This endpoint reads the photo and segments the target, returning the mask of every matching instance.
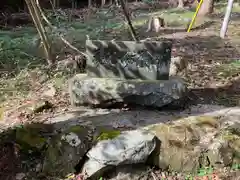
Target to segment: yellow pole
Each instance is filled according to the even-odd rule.
[[[196,10],[193,17],[191,22],[188,28],[187,32],[191,32],[190,31],[196,19],[198,13],[200,9],[203,2],[203,0],[199,0],[201,1],[199,2]]]

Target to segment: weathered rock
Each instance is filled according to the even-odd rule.
[[[187,172],[194,173],[202,166],[211,166],[217,169],[227,165],[229,170],[231,166],[239,169],[240,159],[240,107],[226,108],[220,106],[200,105],[181,112],[154,111],[146,110],[118,111],[100,109],[76,108],[72,111],[60,116],[58,115],[51,120],[44,122],[50,124],[32,124],[5,130],[0,136],[1,143],[0,144],[2,154],[2,163],[0,176],[3,180],[5,176],[11,169],[13,173],[19,167],[24,167],[24,169],[19,169],[18,173],[23,173],[26,175],[25,179],[44,179],[37,176],[40,175],[46,175],[45,179],[63,179],[62,177],[74,171],[74,167],[82,159],[88,148],[92,148],[92,142],[118,138],[122,130],[131,129],[139,129],[141,127],[155,135],[162,144],[157,143],[155,149],[148,158],[148,163],[156,165],[171,172]],[[110,171],[112,180],[135,179],[143,179],[147,176],[140,176],[148,171],[145,165],[119,165]],[[1,146],[5,142],[11,142],[10,147],[14,147],[16,142],[16,149],[6,149],[6,146]],[[118,152],[108,148],[103,151],[110,155],[114,155]],[[131,136],[131,141],[142,139]],[[196,116],[189,117],[189,112]],[[123,143],[130,141],[122,139]],[[74,142],[79,145],[74,148]],[[42,160],[44,160],[44,165],[42,170]],[[81,113],[76,110],[81,109]],[[234,176],[239,177],[239,173]],[[23,160],[20,164],[20,160]],[[27,171],[24,171],[25,167]],[[105,172],[109,175],[109,172]]]
[[[89,78],[88,76],[79,74],[72,79],[69,84],[69,89],[71,100],[72,105],[93,105],[100,106],[113,105],[114,103],[121,102],[128,104],[132,104],[144,106],[161,107],[172,103],[179,100],[186,95],[187,91],[186,85],[182,79],[160,80],[151,81],[143,80],[124,80],[109,78]]]
[[[15,140],[19,145],[21,149],[25,152],[29,151],[30,150],[42,151],[42,150],[47,143],[48,139],[44,134],[51,134],[53,131],[52,126],[47,124],[34,123],[36,124],[31,124],[23,126],[16,127],[15,132]]]
[[[169,79],[169,70],[170,66],[171,54],[172,43],[170,40],[162,42],[157,42],[147,41],[143,42],[125,41],[110,41],[90,40],[86,40],[86,52],[88,56],[86,69],[88,76],[93,77],[115,78],[128,79],[156,80]]]
[[[177,77],[187,76],[188,64],[188,63],[187,59],[177,56],[178,57],[173,57],[171,58],[170,69],[169,76],[179,76]]]
[[[121,165],[128,164],[132,164],[145,163],[147,160],[149,155],[152,153],[156,146],[156,140],[154,135],[145,131],[139,130],[129,131],[124,132],[115,138],[114,139],[106,140],[101,141],[87,153],[89,160],[87,160],[83,167],[82,172],[86,173],[88,177],[96,179],[102,175],[109,168]]]
[[[238,155],[240,152],[239,150],[240,144],[238,144],[240,137],[233,134],[229,133],[228,129],[230,125],[225,125],[226,121],[219,118],[220,117],[206,116],[196,116],[187,118],[168,124],[161,124],[153,125],[147,128],[157,136],[161,142],[161,146],[156,154],[153,159],[154,164],[163,169],[180,172],[190,172],[194,173],[202,167],[213,167],[217,168],[221,167],[230,166],[234,163],[239,163],[240,159]],[[235,147],[231,146],[235,143]],[[234,125],[232,123],[231,127]],[[225,135],[228,134],[228,137]]]
[[[17,179],[15,180],[20,180],[24,179],[26,175],[23,173],[17,173],[15,178]]]
[[[43,167],[43,172],[48,175],[59,177],[65,177],[66,175],[75,171],[75,167],[87,151],[92,145],[93,140],[92,131],[90,128],[81,126],[73,126],[68,129],[62,133],[59,134],[52,138],[47,149],[45,156]]]

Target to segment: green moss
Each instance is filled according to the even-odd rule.
[[[209,116],[200,116],[196,117],[196,125],[201,126],[206,126],[214,128],[218,128],[219,124],[218,122],[218,118],[217,117]]]
[[[19,144],[23,150],[28,150],[30,148],[35,148],[40,150],[47,142],[47,139],[43,137],[42,138],[38,131],[31,131],[31,129],[26,128],[22,127],[24,128],[17,128],[16,131],[16,140]]]
[[[240,139],[240,137],[235,134],[234,134],[229,131],[224,131],[221,135],[221,137],[225,140],[234,141]]]
[[[236,136],[240,137],[240,131],[238,127],[232,127],[227,130],[233,135],[237,135]]]
[[[172,125],[160,124],[159,125],[155,125],[150,127],[149,128],[148,130],[156,132],[162,132],[166,133],[170,132],[171,126]]]
[[[230,147],[233,151],[233,163],[235,163],[239,164],[240,162],[240,137],[238,135],[234,134],[230,131],[226,130],[227,131],[222,132],[220,138],[221,138],[228,142]]]
[[[170,146],[173,147],[173,146],[179,148],[184,148],[185,146],[184,142],[183,142],[179,140],[168,140]]]
[[[117,130],[107,130],[109,131],[104,131],[100,133],[101,134],[97,137],[97,141],[107,140],[108,139],[112,139],[120,135],[121,133],[121,131]]]
[[[77,134],[83,130],[83,127],[81,126],[75,125],[77,126],[73,126],[68,129],[67,132],[72,132]]]
[[[53,165],[55,161],[56,163],[58,155],[59,151],[57,150],[58,148],[57,147],[53,147],[51,144],[48,148],[47,152],[48,154],[48,162],[51,162]]]

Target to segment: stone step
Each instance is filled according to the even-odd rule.
[[[136,79],[132,80],[128,80],[113,78],[96,78],[90,77],[85,74],[79,74],[70,80],[69,87],[69,91],[72,105],[78,106],[79,105],[91,105],[103,107],[107,104],[110,106],[112,104],[119,103],[134,104],[142,106],[155,107],[159,108],[178,101],[187,94],[187,88],[183,80],[179,78],[174,78],[167,80],[142,80]]]

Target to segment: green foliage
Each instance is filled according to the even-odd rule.
[[[233,164],[232,169],[235,170],[240,170],[240,164]]]
[[[226,64],[222,64],[218,66],[217,66],[215,71],[217,72],[219,76],[223,78],[231,76],[236,74],[239,73],[240,69],[240,60],[238,59],[236,60],[234,60],[230,63]]]
[[[213,168],[207,167],[200,169],[198,173],[198,176],[203,176],[213,173]]]
[[[99,141],[105,140],[112,139],[120,135],[121,133],[121,131],[115,130],[109,131],[105,130],[105,131],[101,133],[99,137],[96,139]]]
[[[26,71],[22,71],[18,76],[15,76],[11,78],[1,78],[0,81],[0,102],[2,102],[8,99],[9,97],[14,96],[19,96],[19,95],[23,96],[27,95],[28,92],[30,88],[28,79],[26,75]]]
[[[0,68],[8,71],[12,70],[13,71],[18,72],[27,66],[31,65],[29,64],[34,64],[34,61],[36,61],[36,57],[34,57],[34,51],[32,47],[33,45],[31,36],[24,34],[23,36],[19,37],[15,36],[13,39],[11,36],[7,35],[0,36]],[[7,31],[6,34],[8,33]]]

